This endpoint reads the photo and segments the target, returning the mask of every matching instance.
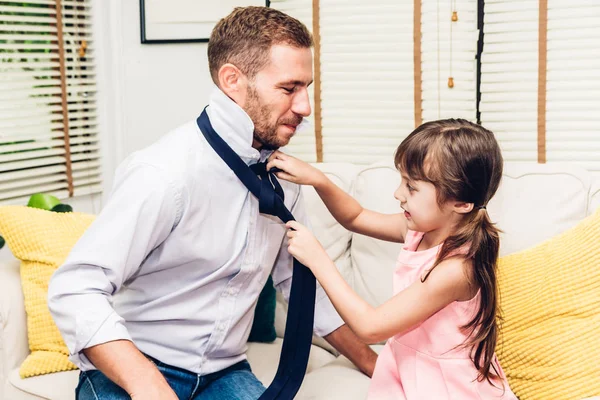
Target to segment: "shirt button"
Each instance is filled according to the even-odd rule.
[[[228,294],[232,296],[235,295],[235,290],[233,288],[229,288],[227,292],[228,292]]]

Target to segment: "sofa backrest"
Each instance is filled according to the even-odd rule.
[[[522,162],[505,163],[502,185],[490,203],[489,210],[492,220],[497,222],[499,227],[503,232],[501,244],[501,255],[510,254],[530,247],[554,236],[572,227],[590,214],[589,206],[592,177],[589,172],[581,168],[567,164],[542,164]]]
[[[324,204],[320,199],[314,188],[304,185],[302,193],[305,199],[312,229],[318,240],[322,243],[328,254],[337,264],[341,271],[350,271],[350,246],[351,233],[339,224],[329,212]],[[352,183],[359,169],[356,165],[344,163],[321,163],[314,165],[323,171],[327,177],[346,192],[350,192]]]
[[[600,203],[600,185],[592,187],[592,176],[588,171],[568,164],[542,164],[522,162],[506,162],[501,186],[487,208],[491,218],[502,229],[501,256],[525,249],[550,238],[575,225],[592,212]],[[372,304],[380,304],[392,295],[391,276],[401,244],[390,243],[356,234],[346,234],[344,229],[336,224],[312,188],[305,188],[306,200],[316,236],[320,239],[350,285],[365,299]],[[399,213],[399,205],[393,194],[400,182],[400,175],[391,163],[380,163],[358,168],[351,164],[326,164],[316,164],[329,175],[344,180],[344,190],[348,185],[345,179],[351,179],[350,192],[365,208],[385,213]],[[347,240],[348,251],[342,251],[344,244],[336,242]],[[357,174],[352,178],[353,170]]]

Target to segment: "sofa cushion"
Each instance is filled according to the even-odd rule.
[[[361,297],[373,305],[380,305],[392,295],[392,277],[396,259],[402,244],[388,242],[357,234],[353,234],[351,244],[352,269],[346,274],[350,277],[347,281]],[[383,213],[401,213],[399,202],[394,198],[394,192],[400,184],[400,174],[391,162],[382,162],[365,167],[358,173],[354,183],[352,194],[361,205],[368,209]]]
[[[253,372],[262,383],[267,386],[271,383],[276,373],[278,367],[283,339],[278,338],[272,343],[248,343],[247,357]],[[311,347],[309,359],[307,367],[307,373],[320,368],[325,365],[335,360],[335,356],[320,347],[313,345]]]
[[[27,328],[31,354],[27,357],[21,366],[20,372],[22,377],[27,377],[54,372],[71,370],[77,367],[68,360],[68,351],[47,307],[47,297],[48,283],[52,274],[65,260],[72,247],[94,219],[92,215],[77,213],[57,213],[33,208],[18,206],[0,207],[0,230],[13,254],[21,261],[21,280],[27,316]]]
[[[356,366],[344,356],[340,356],[333,361],[320,368],[307,373],[296,399],[301,400],[331,400],[364,399],[367,397],[368,388],[370,384],[370,380],[367,376],[360,372]],[[370,346],[378,355],[385,346],[382,345],[372,345]]]
[[[19,376],[19,371],[15,369],[11,373],[9,377],[9,383],[15,388],[20,391],[31,395],[38,396],[44,399],[55,400],[73,400],[75,397],[75,389],[78,383],[79,371],[67,371],[59,372],[37,376],[23,379]]]
[[[276,336],[275,323],[276,293],[271,276],[270,275],[259,296],[255,309],[255,313],[253,322],[249,336],[248,341],[253,342],[258,342],[269,343],[275,340]]]
[[[74,392],[78,382],[79,371],[68,371],[22,379],[16,369],[10,375],[9,382],[17,389],[23,392],[51,400],[73,400]],[[253,372],[264,385],[268,386],[274,377],[277,369],[283,341],[280,337],[272,343],[249,343],[247,354]],[[306,373],[314,371],[335,360],[335,356],[316,346],[312,346]]]
[[[600,336],[598,330],[600,324],[600,214],[600,209],[575,227],[547,241],[527,250],[501,258],[498,268],[501,308],[503,312],[504,322],[497,352],[512,389],[521,400],[536,399],[579,399],[600,393]]]
[[[501,255],[511,254],[528,248],[572,227],[588,215],[589,196],[591,184],[591,176],[588,171],[574,165],[557,163],[547,164],[540,164],[528,162],[507,162],[504,166],[504,170],[500,188],[489,204],[488,209],[491,218],[503,232],[501,236]]]
[[[351,368],[346,365],[341,365],[336,362],[314,371],[306,375],[299,391],[295,399],[300,400],[337,400],[360,399],[366,399],[370,381],[368,377],[355,369]]]

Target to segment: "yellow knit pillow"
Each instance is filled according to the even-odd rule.
[[[575,227],[533,248],[501,258],[499,265],[499,281],[501,306],[505,320],[497,352],[512,389],[521,400],[578,400],[600,394],[600,208],[596,213],[584,220]]]
[[[77,369],[68,359],[68,350],[49,312],[47,305],[47,293],[49,280],[54,271],[64,262],[72,247],[95,218],[94,216],[80,213],[58,213],[21,206],[2,206],[0,210],[0,232],[14,256],[21,260],[21,267],[20,271],[26,312],[30,354],[21,366],[19,375],[23,378],[55,372]]]

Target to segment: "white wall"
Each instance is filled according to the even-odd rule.
[[[95,0],[94,7],[98,77],[100,88],[101,135],[103,148],[105,195],[110,189],[115,168],[127,155],[152,143],[165,133],[185,122],[198,116],[207,103],[212,84],[208,70],[207,43],[179,44],[140,44],[140,9],[138,0]],[[80,206],[79,211],[93,212],[92,205],[87,198],[71,200]]]

